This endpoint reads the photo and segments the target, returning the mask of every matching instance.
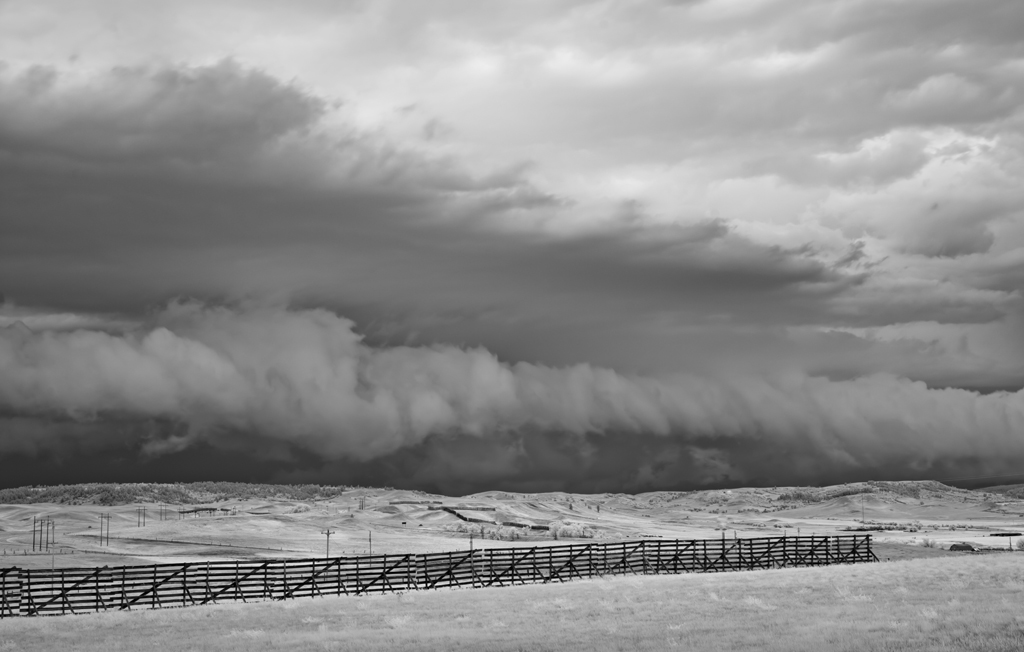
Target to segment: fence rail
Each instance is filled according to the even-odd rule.
[[[518,548],[503,548],[440,553],[230,562],[222,561],[140,566],[57,569],[0,569],[0,617],[72,614],[139,608],[161,608],[231,601],[281,600],[295,597],[392,592],[465,586],[478,587],[550,582],[609,575],[733,571],[878,561],[871,549],[871,535],[694,540],[650,540]]]

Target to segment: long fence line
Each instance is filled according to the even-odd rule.
[[[134,566],[60,569],[0,569],[0,617],[76,614],[113,610],[178,607],[230,601],[281,600],[298,597],[364,594],[470,586],[480,587],[549,582],[610,575],[735,571],[878,561],[871,549],[871,535],[850,535],[700,540],[651,540],[514,548],[501,548],[439,553],[230,562],[222,561]]]

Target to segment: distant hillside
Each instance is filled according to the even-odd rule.
[[[156,503],[186,505],[229,501],[278,499],[300,501],[327,500],[357,488],[348,486],[255,484],[232,482],[196,482],[192,483],[100,483],[0,489],[0,504],[51,503],[73,505],[89,504],[109,506],[136,503]],[[679,499],[690,499],[710,504],[747,501],[751,506],[772,507],[818,504],[846,496],[871,494],[883,499],[913,498],[919,499],[974,495],[979,497],[983,492],[952,487],[936,481],[870,481],[822,487],[780,487],[775,490],[760,488],[744,488],[690,492],[651,492],[639,495],[625,494],[603,494],[603,501],[609,503],[659,505]],[[1024,484],[989,488],[985,491],[1024,499]],[[571,501],[574,494],[554,493],[528,494],[538,500]],[[584,502],[594,496],[577,495]],[[427,495],[411,489],[410,494]],[[391,488],[378,488],[390,492]]]
[[[152,483],[127,483],[105,484],[100,483],[0,489],[0,504],[23,504],[38,503],[116,505],[135,503],[193,504],[233,500],[258,499],[282,499],[302,501],[329,499],[340,495],[351,487],[314,485],[282,485],[227,482],[196,482],[192,483],[158,484]]]
[[[985,487],[984,490],[991,493],[999,493],[1013,498],[1024,499],[1024,484],[1013,484],[1009,485],[1002,485],[989,487]]]
[[[936,481],[871,481],[824,487],[801,487],[780,494],[778,500],[785,502],[795,502],[814,503],[823,502],[846,496],[865,494],[884,493],[917,499],[932,494],[970,493],[966,490],[949,486]]]

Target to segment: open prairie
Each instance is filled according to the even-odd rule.
[[[476,547],[540,545],[577,538],[599,539],[757,537],[787,534],[821,535],[863,530],[873,533],[877,554],[882,560],[942,554],[954,543],[965,542],[979,548],[1010,549],[1022,537],[1010,535],[1024,530],[1024,501],[1001,493],[958,489],[934,482],[868,482],[820,488],[783,487],[638,494],[593,494],[488,492],[456,498],[402,490],[364,488],[338,489],[328,498],[256,497],[220,492],[183,492],[196,503],[164,505],[146,499],[158,485],[121,485],[132,502],[114,505],[94,504],[100,490],[58,493],[61,502],[0,505],[0,566],[38,567],[148,564],[190,561],[324,556],[327,552],[325,530],[331,530],[330,553],[334,556],[374,553],[413,553],[455,550]],[[50,554],[32,554],[32,520],[45,517],[54,521]],[[109,514],[109,544],[100,540],[101,514]],[[142,526],[140,511],[144,506],[146,523]]]
[[[820,488],[748,488],[714,491],[584,495],[489,492],[456,498],[392,489],[342,488],[305,498],[204,491],[183,484],[176,487],[196,503],[168,505],[151,500],[158,485],[119,485],[117,489],[133,503],[97,505],[103,486],[28,491],[50,501],[0,505],[1,566],[35,567],[140,564],[210,560],[324,556],[327,530],[331,530],[331,556],[381,553],[444,551],[477,547],[543,545],[585,539],[761,537],[784,534],[838,534],[865,530],[874,535],[879,564],[679,576],[637,576],[507,588],[428,591],[379,596],[340,597],[61,617],[11,618],[0,621],[0,650],[134,649],[143,644],[162,650],[350,649],[354,650],[449,649],[513,650],[754,649],[783,650],[1018,650],[1024,645],[1020,597],[1024,588],[1024,553],[1015,551],[1024,503],[1008,494],[957,489],[933,482],[871,482]],[[32,520],[47,517],[55,522],[51,554],[32,553]],[[110,544],[100,539],[100,514],[110,514]],[[984,554],[948,551],[953,543],[970,543]]]
[[[383,651],[402,650],[669,650],[861,651],[865,650],[1014,652],[1024,648],[1024,617],[1019,606],[1024,584],[1024,565],[1016,554],[990,554],[855,565],[728,573],[623,577],[503,588],[431,591],[360,597],[337,597],[74,616],[5,619],[0,622],[0,650],[19,652],[67,649],[102,652],[144,648],[165,651],[334,650]]]

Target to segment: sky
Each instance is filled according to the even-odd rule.
[[[837,483],[858,480],[1024,476],[1024,9],[1018,0],[635,0],[476,2],[191,0],[142,4],[125,0],[0,0],[0,486],[106,481],[226,480],[394,486],[458,495],[484,490],[614,492]]]

